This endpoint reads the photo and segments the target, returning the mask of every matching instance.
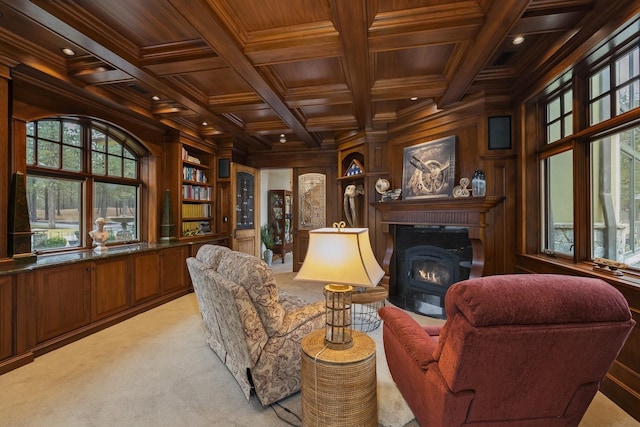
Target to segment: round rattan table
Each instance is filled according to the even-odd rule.
[[[335,350],[326,347],[324,342],[325,330],[320,330],[309,334],[302,341],[301,382],[302,410],[302,425],[310,427],[378,427],[377,388],[375,342],[365,334],[357,331],[352,331],[353,343],[352,348]]]

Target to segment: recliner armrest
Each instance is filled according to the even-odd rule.
[[[324,318],[325,312],[325,301],[323,300],[315,302],[285,313],[282,326],[278,330],[275,335],[283,336],[297,329],[307,323],[311,322],[320,317]]]
[[[420,368],[425,369],[436,360],[433,356],[438,344],[438,337],[434,334],[438,331],[439,327],[431,327],[425,328],[419,325],[413,318],[403,311],[397,308],[388,306],[380,308],[379,313],[384,323],[382,328],[387,328],[394,333],[405,350],[412,358]]]

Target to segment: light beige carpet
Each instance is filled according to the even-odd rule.
[[[276,427],[301,424],[298,420],[280,407],[263,408],[253,396],[248,402],[226,368],[204,342],[195,295],[191,294],[40,357],[30,364],[0,376],[0,425],[13,427],[112,426],[245,426]],[[377,341],[378,387],[381,424],[396,427],[417,425],[389,377],[378,329],[371,336]],[[579,427],[636,427],[640,425],[599,393]],[[309,298],[321,295],[322,285],[292,283],[290,275],[278,276],[284,287]],[[295,414],[300,414],[300,393],[279,403]],[[418,319],[428,322],[435,320],[415,315]],[[273,268],[277,272],[286,269],[286,265]],[[291,423],[285,422],[276,415],[276,411]]]

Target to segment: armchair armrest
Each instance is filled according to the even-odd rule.
[[[403,311],[394,307],[387,306],[380,309],[379,313],[384,322],[383,328],[387,328],[397,337],[398,341],[420,368],[425,369],[435,360],[433,356],[438,344],[438,339],[437,334],[439,327],[434,327],[422,328],[416,321]]]
[[[306,305],[285,313],[282,325],[277,332],[276,335],[282,336],[290,333],[309,323],[312,323],[312,331],[324,325],[325,305],[324,299],[317,302]],[[312,332],[310,330],[306,332]]]

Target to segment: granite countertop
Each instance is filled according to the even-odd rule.
[[[52,254],[42,254],[26,257],[22,259],[18,258],[14,259],[14,262],[4,265],[0,265],[0,276],[10,275],[22,272],[27,272],[46,267],[56,266],[85,261],[95,261],[128,254],[159,250],[173,247],[188,246],[199,242],[195,241],[176,241],[174,242],[146,243],[146,242],[130,244],[110,246],[106,252],[99,253],[93,250],[88,249],[78,250],[67,252],[60,252]],[[228,236],[211,237],[211,241],[227,239]]]

